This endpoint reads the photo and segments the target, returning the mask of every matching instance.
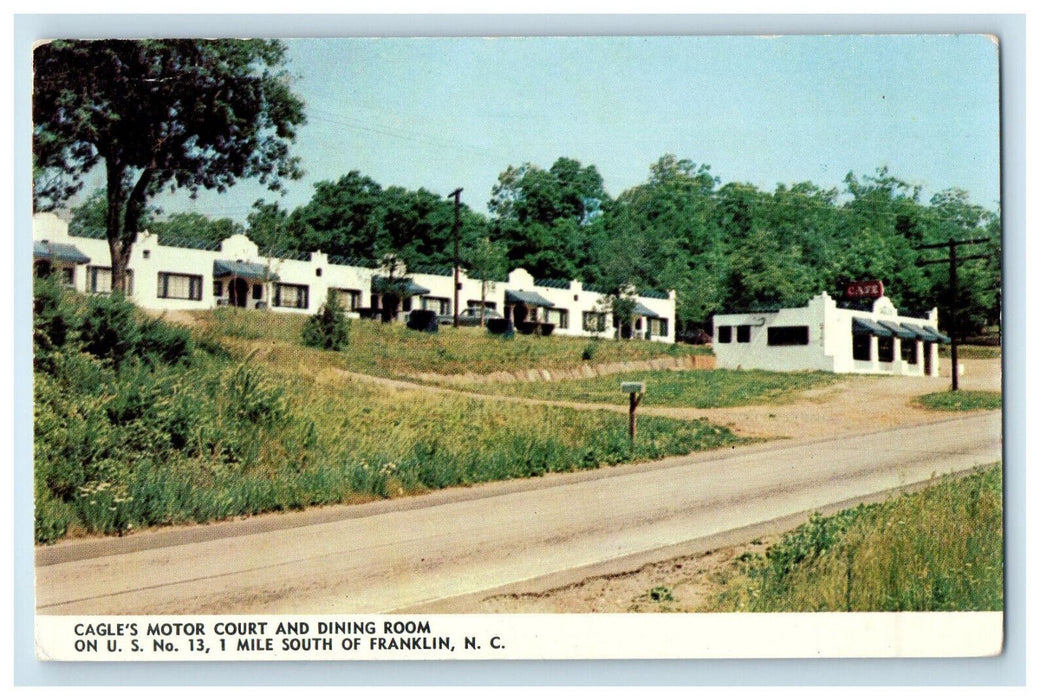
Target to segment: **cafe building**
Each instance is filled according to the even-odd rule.
[[[787,371],[813,370],[830,372],[938,377],[939,371],[938,347],[951,340],[939,331],[937,308],[921,316],[903,315],[885,295],[857,303],[839,303],[823,291],[802,307],[714,315],[713,347],[718,368]]]

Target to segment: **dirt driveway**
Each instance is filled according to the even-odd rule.
[[[472,612],[499,613],[670,612],[707,609],[723,582],[734,574],[734,562],[740,557],[761,553],[779,537],[772,532],[734,545],[664,561],[616,575],[591,577],[575,584],[536,593],[489,596],[474,604]],[[693,411],[682,409],[644,409],[648,412],[685,417],[704,416],[713,422],[729,426],[740,435],[797,438],[852,434],[907,424],[926,423],[946,419],[951,414],[924,409],[912,404],[915,396],[950,389],[950,376],[935,379],[895,377],[849,377],[829,387],[806,392],[793,404],[778,406],[759,406]],[[1002,382],[1000,360],[965,360],[960,389],[1001,391]]]
[[[661,415],[674,415],[679,417],[704,416],[714,423],[731,427],[737,434],[755,437],[779,437],[812,438],[849,434],[942,420],[949,415],[915,406],[913,401],[916,396],[950,389],[951,378],[849,376],[840,382],[801,394],[797,400],[787,405],[766,405],[692,411],[648,408],[644,412]],[[961,389],[989,391],[1000,391],[1002,383],[1001,365],[998,359],[964,360],[959,384]],[[948,366],[943,366],[943,373],[948,375]]]

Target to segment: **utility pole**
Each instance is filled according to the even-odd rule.
[[[460,260],[459,249],[460,227],[460,201],[463,188],[459,187],[447,196],[454,198],[455,203],[453,231],[454,241],[454,291],[453,314],[453,328],[459,328],[459,293],[460,285],[459,278]]]
[[[959,262],[989,258],[989,254],[973,255],[957,257],[957,246],[970,245],[989,242],[991,238],[982,238],[959,241],[951,237],[947,243],[929,244],[915,246],[916,250],[949,248],[949,257],[940,259],[924,261],[918,261],[916,265],[923,266],[934,264],[948,263],[950,276],[949,289],[949,332],[951,339],[951,391],[958,391],[958,365],[956,308],[957,302],[957,266]]]

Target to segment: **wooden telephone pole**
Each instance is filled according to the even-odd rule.
[[[459,292],[460,286],[459,277],[460,261],[459,250],[460,228],[460,217],[461,195],[463,188],[459,187],[447,196],[453,197],[455,202],[455,215],[453,228],[454,244],[454,291],[453,314],[453,327],[459,328]]]
[[[916,250],[949,248],[949,257],[935,260],[919,261],[917,265],[924,266],[933,264],[948,263],[950,275],[949,290],[949,332],[951,340],[951,391],[958,391],[958,356],[956,339],[957,324],[956,320],[957,310],[957,266],[959,262],[980,259],[987,259],[991,256],[986,254],[957,257],[957,246],[970,245],[989,242],[991,238],[980,238],[961,241],[951,238],[948,242],[936,244],[928,244],[915,246]]]

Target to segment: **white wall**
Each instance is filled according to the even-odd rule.
[[[274,312],[315,313],[324,302],[329,288],[359,290],[362,306],[370,306],[371,280],[380,270],[331,263],[326,254],[314,251],[307,260],[261,257],[257,246],[244,234],[236,234],[222,241],[220,249],[212,251],[159,245],[157,236],[142,231],[133,247],[128,267],[133,273],[132,301],[144,308],[162,310],[185,310],[213,308],[228,295],[225,289],[219,298],[214,295],[213,265],[218,259],[265,265],[285,284],[306,285],[308,289],[308,305],[305,309],[274,306],[274,283],[266,283],[263,300]],[[460,310],[467,308],[469,301],[485,301],[495,304],[499,313],[504,313],[505,290],[520,290],[538,293],[559,308],[567,310],[567,328],[556,328],[557,335],[590,336],[584,327],[583,312],[601,311],[602,294],[584,290],[580,282],[572,280],[566,289],[535,285],[533,276],[520,267],[510,273],[508,282],[487,282],[484,296],[480,280],[469,278],[464,269],[460,274]],[[107,241],[69,236],[67,223],[52,214],[36,214],[33,219],[33,239],[72,244],[92,259],[90,266],[111,267]],[[199,276],[203,287],[200,300],[158,298],[158,276],[161,272]],[[414,283],[430,290],[429,296],[447,298],[453,311],[454,276],[423,273],[407,273]],[[652,336],[652,340],[673,343],[675,335],[675,292],[669,292],[669,299],[639,298],[641,303],[667,320],[668,332],[664,337]],[[74,283],[79,291],[88,292],[86,267],[81,265],[75,270]],[[603,337],[614,338],[615,331],[608,312]],[[411,308],[421,308],[421,297],[416,297]],[[648,329],[648,320],[643,318],[643,329],[637,337]]]
[[[937,309],[932,310],[926,318],[899,316],[893,304],[885,297],[875,300],[871,312],[838,308],[835,301],[823,292],[811,299],[805,307],[783,309],[773,312],[734,314],[719,314],[714,316],[713,348],[718,368],[741,369],[762,369],[778,371],[818,370],[841,373],[867,373],[924,376],[924,343],[918,338],[916,342],[916,363],[909,363],[901,357],[901,339],[892,336],[893,362],[879,361],[877,336],[872,336],[871,361],[854,360],[852,319],[887,320],[896,324],[907,323],[937,328]],[[786,326],[808,326],[809,340],[808,345],[768,346],[768,329]],[[737,326],[748,325],[751,329],[750,343],[737,342]],[[731,343],[720,342],[721,326],[732,326]],[[930,376],[938,376],[937,348],[935,343],[931,354],[932,364]]]

